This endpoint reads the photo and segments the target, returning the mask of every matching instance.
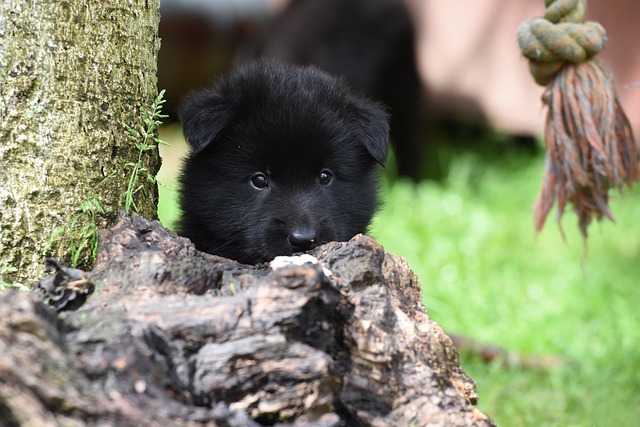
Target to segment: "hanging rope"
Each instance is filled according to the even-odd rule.
[[[544,178],[538,198],[534,206],[535,228],[540,232],[555,200],[558,204],[557,218],[559,225],[567,203],[571,203],[578,216],[580,230],[586,242],[588,226],[594,217],[599,220],[606,218],[614,220],[608,204],[608,191],[613,188],[619,189],[640,179],[639,150],[634,140],[629,122],[618,100],[614,79],[606,64],[592,58],[605,46],[606,36],[604,28],[596,22],[584,22],[587,0],[545,0],[546,11],[543,17],[529,19],[522,23],[517,32],[517,38],[522,54],[529,60],[530,70],[536,82],[547,87],[542,100],[548,108],[545,130],[546,153]]]

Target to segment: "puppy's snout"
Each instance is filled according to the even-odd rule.
[[[294,230],[289,234],[287,239],[289,244],[295,252],[299,252],[306,251],[313,248],[317,246],[318,242],[316,230],[312,229],[308,229],[298,229]]]

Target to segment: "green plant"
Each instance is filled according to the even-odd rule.
[[[21,291],[30,291],[29,287],[20,283],[14,282],[5,282],[3,278],[4,274],[9,273],[13,273],[17,272],[17,268],[10,266],[0,266],[0,292],[13,288],[13,289],[17,289]]]
[[[104,215],[105,211],[101,204],[100,198],[95,195],[89,199],[82,202],[81,209],[81,213],[75,215],[69,226],[69,233],[71,253],[71,263],[72,267],[76,267],[80,261],[83,251],[89,250],[90,259],[94,260],[97,254],[98,240],[98,236],[97,215]],[[77,223],[84,224],[81,228],[77,229]],[[88,216],[88,220],[79,222],[83,218]]]
[[[143,118],[143,123],[136,129],[123,122],[123,124],[128,133],[129,140],[133,141],[138,153],[137,161],[126,163],[125,167],[131,168],[131,174],[128,181],[127,189],[125,195],[125,212],[130,213],[132,209],[137,212],[137,208],[134,197],[143,187],[139,182],[141,175],[144,174],[145,178],[150,181],[156,183],[156,178],[143,166],[143,160],[144,154],[150,151],[156,150],[159,144],[167,144],[158,137],[158,131],[159,127],[162,123],[162,119],[168,116],[162,113],[162,104],[165,104],[164,95],[165,91],[161,90],[150,109],[142,109],[141,114]]]
[[[97,255],[98,241],[98,217],[106,214],[101,199],[96,190],[112,178],[114,173],[102,179],[95,187],[90,189],[88,198],[82,201],[79,212],[74,215],[67,226],[62,225],[56,228],[52,234],[47,245],[42,252],[46,255],[53,246],[60,235],[67,232],[71,266],[75,268],[85,260],[91,263]],[[87,182],[87,187],[90,188],[88,184],[88,174],[86,169],[86,165],[83,165]]]
[[[88,197],[81,202],[80,211],[73,216],[68,225],[58,226],[53,232],[47,245],[43,250],[43,255],[47,254],[62,235],[68,237],[68,246],[70,253],[70,263],[72,267],[84,266],[89,267],[97,255],[98,241],[98,231],[100,218],[108,213],[103,205],[98,188],[111,180],[116,174],[115,172],[102,179],[95,187],[91,187],[86,165],[83,165],[87,187],[90,188]],[[149,180],[155,182],[155,177],[151,175],[144,166],[144,153],[157,149],[158,144],[167,144],[158,138],[158,128],[161,123],[161,119],[167,117],[161,113],[162,105],[164,101],[164,89],[158,95],[149,109],[142,109],[143,122],[137,130],[127,124],[123,124],[128,133],[128,138],[133,141],[138,152],[137,161],[126,163],[124,167],[132,169],[125,194],[125,211],[137,210],[134,197],[139,192],[143,186],[138,184],[142,173]]]

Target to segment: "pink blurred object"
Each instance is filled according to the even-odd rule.
[[[529,73],[527,61],[521,57],[516,41],[515,32],[520,23],[527,18],[541,16],[544,11],[544,2],[540,0],[509,2],[498,0],[408,0],[415,19],[419,48],[418,56],[419,70],[430,95],[429,109],[446,113],[463,113],[484,115],[487,120],[503,131],[520,134],[542,134],[545,115],[540,98],[544,88],[536,85]],[[640,50],[637,45],[640,38],[640,2],[636,0],[613,0],[608,2],[589,2],[587,16],[589,20],[597,21],[605,27],[608,35],[608,43],[598,58],[608,62],[615,74],[621,101],[637,137],[640,133]]]

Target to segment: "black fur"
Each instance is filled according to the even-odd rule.
[[[421,100],[422,89],[416,61],[415,32],[407,2],[403,0],[291,0],[283,12],[263,29],[258,29],[246,42],[236,57],[236,62],[258,57],[275,59],[287,63],[302,65],[313,65],[335,76],[341,76],[352,87],[373,98],[383,102],[390,113],[391,140],[395,143],[395,150],[398,174],[417,180],[423,177],[423,158],[426,146],[420,127]]]
[[[178,225],[179,233],[191,239],[200,250],[251,264],[267,261],[278,255],[289,255],[334,240],[342,241],[366,231],[377,205],[377,165],[386,163],[389,128],[386,115],[378,106],[350,92],[340,81],[313,67],[297,67],[267,61],[247,64],[209,90],[193,95],[181,109],[184,133],[192,149],[182,169],[180,200],[182,215]]]

